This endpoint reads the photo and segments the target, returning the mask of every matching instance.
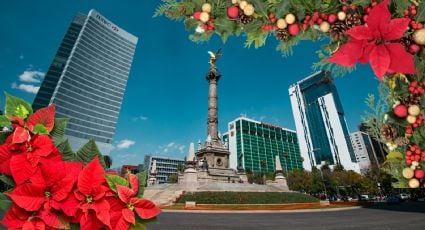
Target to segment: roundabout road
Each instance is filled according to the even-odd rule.
[[[161,213],[156,222],[147,224],[149,230],[208,230],[245,229],[266,230],[271,229],[275,230],[286,229],[296,230],[311,229],[324,229],[328,230],[351,229],[359,229],[366,230],[375,229],[390,230],[394,229],[413,230],[425,230],[425,202],[418,202],[416,203],[405,203],[398,205],[390,206],[386,204],[381,204],[366,208],[360,208],[348,210],[309,212],[303,212],[257,213],[193,213],[189,212],[179,213],[165,212]]]

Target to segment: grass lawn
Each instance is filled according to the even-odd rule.
[[[293,192],[198,192],[194,193],[186,193],[175,203],[181,203],[183,204],[187,201],[194,201],[198,204],[277,204],[300,203],[307,203],[316,202],[320,201],[317,198],[304,194]]]

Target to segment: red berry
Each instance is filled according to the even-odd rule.
[[[415,5],[411,5],[410,4],[409,9],[416,9],[416,6]]]
[[[370,13],[371,9],[372,8],[367,8],[366,11],[368,13]]]
[[[410,86],[409,89],[410,92],[412,92],[416,89],[414,87]]]
[[[270,20],[272,18],[275,18],[274,14],[272,13],[270,13],[269,16]]]
[[[416,122],[414,125],[413,123],[413,127],[416,128],[419,126]]]
[[[302,25],[303,30],[307,30],[309,25],[305,23]]]
[[[351,7],[351,10],[355,10],[356,8],[356,6],[355,5],[351,5],[350,9]]]
[[[270,21],[273,23],[275,23],[276,19],[274,18],[270,18]]]
[[[194,12],[193,16],[196,20],[200,20],[200,18],[201,12],[199,11],[195,11],[197,12]]]
[[[406,151],[406,156],[411,156],[412,154],[412,152],[410,151]]]
[[[299,25],[295,23],[296,24],[293,24],[289,25],[288,30],[289,34],[291,34],[293,36],[297,35],[299,33],[300,29]]]
[[[409,14],[409,11],[407,9],[403,11],[403,15],[406,16],[410,15]]]
[[[411,165],[412,161],[407,159],[406,158],[406,163],[407,165]]]
[[[321,15],[320,13],[320,17],[324,20],[327,20],[328,16],[324,13],[323,13]]]
[[[410,85],[410,86],[415,87],[419,86],[418,85],[418,82],[416,81],[412,81]]]
[[[377,5],[377,2],[373,2],[371,3],[372,7],[373,7]]]
[[[344,5],[342,8],[342,9],[345,13],[348,9],[348,6]]]
[[[419,52],[420,48],[420,46],[414,43],[410,45],[409,48],[409,52],[413,54],[414,54],[418,52]]]
[[[423,24],[421,23],[417,23],[416,26],[417,29],[422,29],[423,28]]]
[[[417,148],[415,151],[415,154],[420,154],[420,149]]]
[[[234,19],[238,17],[239,13],[239,7],[235,6],[231,6],[227,9],[227,13],[228,17]]]
[[[331,24],[335,23],[337,19],[337,15],[335,14],[330,14],[328,17],[328,22]]]
[[[319,13],[318,12],[314,12],[312,18],[312,19],[314,22],[318,20],[319,18]]]
[[[305,18],[305,20],[310,20],[311,18],[311,16],[310,15],[306,15]]]
[[[415,149],[415,146],[411,146],[410,149],[411,151],[415,151],[416,147]]]
[[[400,104],[396,106],[393,110],[394,113],[397,117],[402,118],[406,117],[407,115],[407,107],[405,105],[401,104]]]
[[[417,12],[416,9],[413,9],[410,11],[411,15],[416,15]]]
[[[420,169],[416,169],[414,173],[415,177],[415,178],[420,179],[424,178],[425,174],[424,170]]]
[[[323,22],[323,19],[322,18],[318,18],[316,22],[317,22],[318,26],[319,25]]]
[[[418,161],[422,158],[418,155],[415,155],[414,157],[414,161]]]
[[[363,21],[367,22],[368,18],[368,15],[364,15],[363,17]]]

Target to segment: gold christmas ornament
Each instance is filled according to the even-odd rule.
[[[340,13],[339,11],[337,15],[338,19],[338,20],[343,21],[346,19],[346,13],[342,11],[340,11]]]
[[[204,23],[208,22],[210,18],[210,17],[209,13],[205,12],[202,12],[200,15],[200,21]]]
[[[329,22],[325,21],[320,24],[319,28],[321,32],[325,33],[329,32],[330,28],[330,26]]]
[[[406,177],[404,178],[409,179],[413,177],[414,175],[414,170],[410,168],[404,168],[402,172],[403,177]]]
[[[411,105],[408,109],[408,113],[413,116],[418,116],[420,113],[420,107],[417,105]]]
[[[415,123],[417,119],[416,116],[408,115],[406,119],[406,121],[410,124],[414,124]]]
[[[244,10],[244,9],[248,4],[248,2],[246,1],[241,1],[239,4],[240,9]]]
[[[296,19],[295,15],[291,13],[290,13],[286,15],[285,18],[286,23],[289,25],[294,23]]]
[[[419,181],[415,178],[411,178],[413,179],[410,179],[408,183],[410,188],[418,188],[420,185]]]
[[[247,4],[243,9],[245,15],[250,16],[252,16],[254,13],[254,6],[251,4]]]
[[[414,32],[412,37],[416,44],[423,45],[425,45],[425,28],[424,28],[417,30]]]
[[[277,23],[277,27],[280,29],[285,29],[287,27],[287,23],[286,23],[285,19],[281,18],[279,19],[278,19]]]
[[[202,11],[205,12],[210,13],[212,8],[211,4],[207,3],[204,3],[202,6]]]

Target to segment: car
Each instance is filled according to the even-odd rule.
[[[421,202],[425,202],[425,197],[420,197],[422,198],[418,198],[417,201]]]
[[[369,195],[365,194],[361,194],[363,195],[359,195],[359,201],[369,201]]]
[[[400,193],[398,196],[400,199],[404,201],[405,200],[409,199],[410,197],[408,194],[404,193]]]
[[[396,196],[390,196],[388,197],[387,198],[387,204],[398,204],[400,203],[400,199]]]

